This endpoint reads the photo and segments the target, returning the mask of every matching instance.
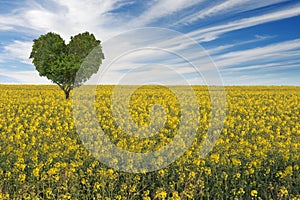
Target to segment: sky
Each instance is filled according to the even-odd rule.
[[[66,0],[0,0],[0,84],[50,84],[51,81],[39,76],[29,57],[34,39],[48,32],[59,33],[68,44],[71,36],[87,31],[92,33],[102,41],[105,58],[105,73],[99,83],[120,83],[123,76],[128,80],[142,79],[159,75],[159,80],[148,80],[159,82],[168,76],[180,77],[190,84],[215,83],[210,76],[205,74],[211,74],[221,80],[224,85],[300,85],[300,0],[188,0]],[[117,58],[111,65],[112,58]],[[176,71],[175,75],[169,71]],[[196,73],[200,71],[201,77]]]

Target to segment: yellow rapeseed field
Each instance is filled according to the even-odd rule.
[[[197,135],[192,144],[180,158],[165,168],[153,172],[137,173],[122,172],[106,166],[96,159],[86,148],[76,131],[72,110],[72,100],[65,100],[63,94],[57,86],[0,85],[0,199],[127,199],[272,199],[300,199],[300,87],[226,87],[227,105],[225,122],[219,139],[211,152],[204,158],[199,156],[200,146],[210,125],[211,109],[210,97],[207,88],[203,86],[193,87],[198,99],[200,117]],[[181,114],[177,97],[167,87],[145,86],[137,89],[131,97],[129,109],[132,120],[141,127],[147,127],[151,120],[149,112],[152,105],[160,104],[167,114],[165,121],[162,129],[149,138],[136,138],[120,129],[118,125],[127,126],[121,121],[115,122],[110,102],[113,86],[98,86],[95,101],[98,120],[104,132],[117,147],[124,150],[138,153],[154,151],[171,142],[181,125],[183,130],[189,126],[189,122],[181,123]],[[87,118],[90,112],[82,110],[82,116]],[[118,112],[122,113],[122,107]]]

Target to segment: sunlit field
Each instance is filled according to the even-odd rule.
[[[210,125],[211,109],[210,97],[207,87],[201,86],[193,87],[198,99],[200,117],[199,126],[195,131],[197,135],[192,144],[180,158],[166,167],[157,171],[141,173],[128,173],[109,168],[93,157],[85,147],[75,129],[75,124],[72,111],[72,99],[66,101],[62,91],[56,86],[0,85],[0,199],[141,199],[280,199],[300,199],[300,87],[226,87],[227,105],[225,122],[220,136],[212,151],[204,158],[199,156],[200,147]],[[151,105],[160,104],[165,111],[166,115],[165,122],[162,129],[152,136],[147,138],[136,138],[120,129],[114,118],[110,102],[113,86],[98,86],[95,100],[98,120],[104,132],[118,148],[137,153],[154,151],[171,142],[180,126],[188,126],[188,123],[180,124],[181,113],[177,97],[167,87],[145,86],[138,89],[131,97],[129,108],[131,118],[137,125],[146,127],[150,122]],[[83,117],[89,115],[89,110],[83,110]]]

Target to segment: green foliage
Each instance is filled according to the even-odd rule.
[[[65,41],[56,33],[49,32],[49,33],[42,35],[37,39],[35,39],[30,56],[33,60],[32,61],[40,75],[46,77],[58,85],[65,93],[68,100],[70,91],[75,87],[80,85],[91,77],[95,73],[97,72],[104,58],[104,55],[102,51],[101,42],[94,37],[94,35],[87,32],[72,36],[69,44],[65,44]],[[84,62],[85,58],[89,55],[89,61]],[[79,76],[77,73],[80,68]],[[80,66],[84,63],[84,67]]]

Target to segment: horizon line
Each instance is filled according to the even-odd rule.
[[[256,85],[251,85],[235,84],[213,85],[205,85],[193,84],[179,85],[173,84],[167,85],[151,84],[147,84],[145,85],[139,84],[140,86],[203,86],[211,87],[215,86],[222,87],[222,86],[227,87],[233,86],[242,87],[300,87],[300,85],[279,85],[273,84],[267,85],[269,84],[264,85],[260,84]],[[0,86],[22,86],[20,85],[29,86],[59,86],[56,84],[44,84],[38,83],[40,84],[30,83],[0,83]],[[137,86],[138,84],[98,84],[94,85],[83,85],[86,86],[117,86],[115,85],[124,86]]]

